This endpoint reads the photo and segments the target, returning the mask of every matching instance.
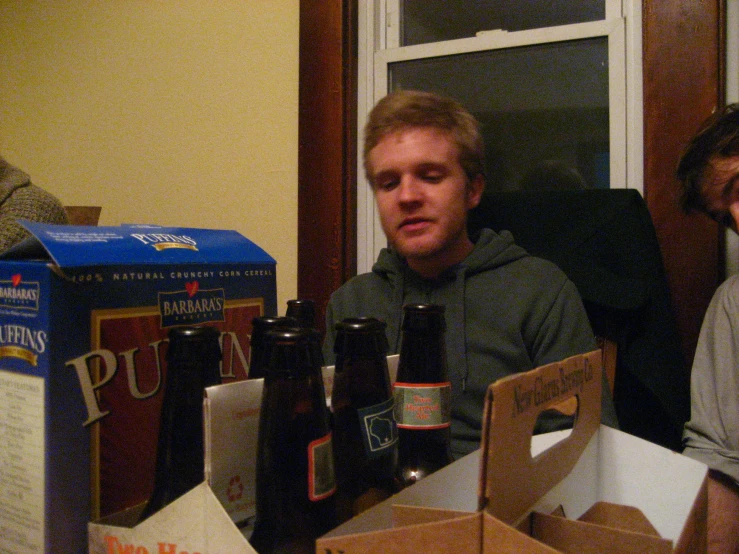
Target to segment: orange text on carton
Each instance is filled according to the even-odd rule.
[[[150,550],[145,546],[121,543],[117,537],[108,535],[104,537],[107,550],[107,554],[206,554],[208,553],[192,552],[179,550],[176,544],[159,542],[155,548]]]

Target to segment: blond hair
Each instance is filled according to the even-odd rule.
[[[454,99],[428,92],[405,90],[398,90],[387,95],[378,102],[370,113],[365,128],[363,158],[367,179],[372,183],[372,170],[369,158],[370,151],[385,137],[391,134],[411,128],[427,127],[447,132],[459,150],[459,162],[470,181],[479,175],[484,175],[484,146],[479,123],[467,109]]]

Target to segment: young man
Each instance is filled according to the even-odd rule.
[[[709,552],[739,553],[739,274],[726,280],[716,291],[705,316],[699,337],[691,373],[691,418],[685,427],[683,440],[685,454],[707,464],[711,469],[708,491]],[[736,232],[739,228],[739,104],[733,104],[709,118],[685,150],[678,167],[678,176],[683,186],[682,206],[687,211],[701,211]]]
[[[371,272],[353,278],[333,294],[327,309],[327,333],[323,351],[328,364],[334,361],[335,324],[346,317],[373,316],[386,322],[390,353],[399,353],[403,305],[410,303],[431,303],[445,305],[447,359],[452,389],[452,451],[456,458],[479,447],[484,397],[488,385],[499,378],[596,349],[596,343],[576,287],[553,263],[530,256],[514,243],[510,233],[497,234],[487,228],[474,238],[467,236],[467,212],[479,203],[484,187],[483,161],[484,149],[478,123],[466,109],[452,99],[425,92],[399,91],[384,97],[371,112],[365,129],[364,166],[373,190],[388,248],[382,250]],[[603,421],[616,426],[615,411],[606,387]]]

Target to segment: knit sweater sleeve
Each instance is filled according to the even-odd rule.
[[[65,224],[69,222],[63,206],[54,196],[33,184],[17,188],[0,206],[0,252],[25,238],[30,234],[16,220],[25,219],[32,221],[55,224]]]

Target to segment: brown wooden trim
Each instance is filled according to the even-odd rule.
[[[704,119],[723,102],[724,50],[724,8],[722,0],[698,1],[693,0],[645,0],[643,10],[644,126],[645,143],[644,184],[645,197],[653,219],[662,251],[685,360],[690,368],[702,319],[711,297],[723,274],[722,243],[718,226],[703,215],[685,215],[678,206],[679,185],[675,177],[675,169],[682,149]]]
[[[313,299],[317,302],[317,321],[323,332],[325,307],[331,293],[356,272],[356,100],[357,0],[300,0],[299,73],[298,248],[298,296]]]

